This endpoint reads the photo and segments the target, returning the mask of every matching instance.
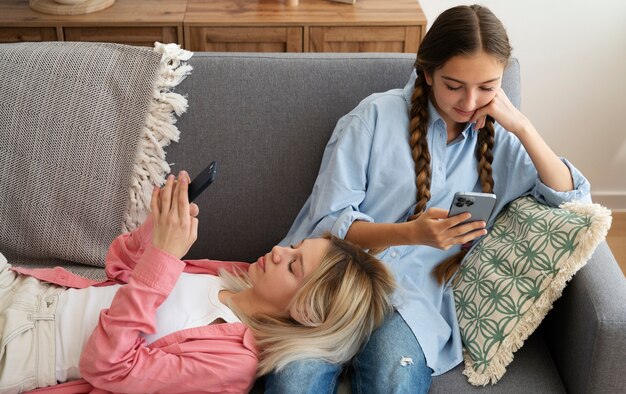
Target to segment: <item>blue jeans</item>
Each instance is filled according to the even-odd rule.
[[[432,370],[427,366],[423,352],[413,333],[398,312],[394,312],[372,335],[365,347],[354,358],[350,366],[352,393],[427,393],[431,383]],[[337,393],[338,379],[342,371],[342,365],[331,364],[320,360],[304,360],[290,363],[280,371],[267,376],[265,382],[265,392],[274,394],[291,393]]]

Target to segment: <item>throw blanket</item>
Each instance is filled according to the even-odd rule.
[[[187,102],[182,96],[171,91],[190,71],[191,67],[183,62],[192,56],[174,44],[164,45],[156,42],[155,49],[105,43],[46,42],[0,45],[0,84],[3,90],[0,100],[0,250],[12,264],[60,264],[75,263],[102,266],[108,246],[117,235],[138,225],[146,215],[153,184],[161,184],[169,170],[163,148],[179,138],[173,113],[179,115],[187,109]]]

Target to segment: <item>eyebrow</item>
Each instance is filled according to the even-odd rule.
[[[467,84],[466,82],[450,77],[446,76],[442,76],[442,78],[448,80],[456,82],[462,84]],[[485,84],[489,83],[494,82],[500,79],[500,77],[497,77],[480,83],[478,84]]]

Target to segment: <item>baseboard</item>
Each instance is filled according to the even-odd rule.
[[[593,202],[600,204],[614,211],[626,211],[626,192],[592,192],[592,198]]]

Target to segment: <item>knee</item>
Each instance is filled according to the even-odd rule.
[[[332,364],[319,360],[310,359],[291,362],[279,371],[275,371],[265,377],[265,393],[291,393],[295,392],[304,393],[333,392],[336,385],[338,377],[341,372],[341,366]]]
[[[396,313],[385,322],[372,336],[370,340],[354,360],[353,364],[357,378],[358,384],[364,387],[379,387],[381,390],[371,390],[371,392],[385,392],[391,387],[396,387],[396,392],[425,392],[430,385],[432,372],[431,368],[427,366],[424,354],[417,340],[400,315]],[[404,391],[404,390],[412,387],[414,390]]]

